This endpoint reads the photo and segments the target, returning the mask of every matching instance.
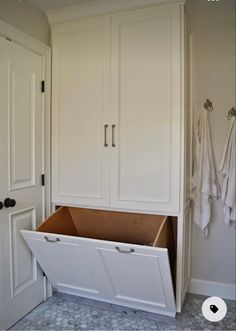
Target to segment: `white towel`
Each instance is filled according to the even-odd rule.
[[[208,226],[211,220],[211,216],[212,202],[220,197],[220,188],[215,169],[212,150],[211,142],[208,119],[208,112],[204,109],[202,109],[199,114],[199,117],[196,130],[195,141],[195,153],[194,168],[192,182],[192,191],[193,213],[193,219],[195,223],[199,226],[202,232],[204,237],[207,238],[208,234]]]
[[[223,178],[222,191],[221,198],[224,203],[224,220],[226,225],[230,225],[231,221],[236,221],[236,192],[235,194],[236,188],[236,131],[235,126],[236,126],[235,122],[236,120],[234,116],[233,116],[230,123],[230,127],[226,143],[224,148],[223,157],[220,166],[219,172],[222,174]]]

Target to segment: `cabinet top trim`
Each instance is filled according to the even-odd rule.
[[[51,27],[67,23],[78,20],[92,17],[112,14],[128,10],[136,9],[158,5],[179,4],[184,4],[186,0],[118,0],[91,0],[91,2],[75,6],[55,10],[47,11],[48,19]]]

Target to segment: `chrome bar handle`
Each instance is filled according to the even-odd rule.
[[[119,248],[121,247],[116,246],[115,249],[120,253],[128,254],[136,252],[135,251],[133,248],[131,248],[127,251],[122,249]]]
[[[108,147],[107,138],[107,134],[108,124],[105,124],[104,127],[104,147]]]
[[[47,237],[49,236],[44,236],[44,237],[47,242],[54,243],[61,241],[60,240],[59,238],[51,239]]]
[[[115,129],[116,125],[114,124],[112,124],[112,147],[116,147],[115,142]]]

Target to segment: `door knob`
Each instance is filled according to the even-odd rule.
[[[16,201],[15,200],[10,198],[6,198],[4,201],[4,205],[6,208],[13,207],[16,205]]]
[[[1,200],[0,202],[0,211],[2,209],[4,205],[3,204]]]

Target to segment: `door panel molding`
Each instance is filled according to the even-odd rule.
[[[150,300],[140,299],[134,296],[130,296],[119,294],[119,290],[121,293],[126,281],[119,275],[117,278],[117,271],[113,267],[110,260],[109,262],[109,255],[111,255],[111,259],[115,259],[119,262],[118,257],[120,257],[121,263],[125,263],[125,260],[132,262],[132,258],[127,255],[121,255],[113,249],[106,249],[98,247],[97,250],[103,265],[105,271],[107,276],[110,281],[111,287],[115,298],[131,302],[140,303],[156,306],[158,304],[159,307],[166,308],[167,306],[164,290],[163,291],[164,286],[161,273],[161,269],[160,262],[158,257],[142,253],[132,253],[133,259],[138,258],[136,259],[141,259],[147,263],[147,260],[154,260],[150,263],[155,266],[156,275],[155,273],[156,283],[160,284],[158,295],[156,297],[160,298],[160,302],[155,301],[154,298],[156,293],[153,293],[153,300],[149,299]],[[136,282],[135,276],[132,282]],[[152,292],[155,290],[153,287]],[[119,280],[120,277],[120,282],[117,283]]]
[[[36,160],[35,155],[35,142],[34,138],[35,134],[35,109],[34,104],[36,100],[34,92],[35,88],[35,74],[23,68],[21,68],[14,64],[10,63],[8,73],[10,85],[10,94],[9,98],[10,104],[8,109],[9,125],[9,146],[10,150],[9,155],[9,160],[8,164],[10,165],[9,174],[9,191],[31,187],[35,185],[35,164]],[[24,117],[24,131],[18,131],[18,124]],[[17,144],[21,142],[24,138],[24,149]],[[23,165],[19,166],[19,161]]]
[[[20,210],[9,215],[10,226],[9,227],[10,231],[11,255],[11,288],[12,298],[28,288],[34,284],[37,280],[37,265],[36,260],[29,249],[24,240],[20,234],[20,229],[34,230],[36,227],[36,207]],[[23,270],[19,268],[23,265],[23,264],[23,260],[25,268]],[[28,266],[25,265],[26,260],[28,260]],[[17,239],[17,234],[19,235]],[[19,251],[21,253],[19,256]]]

